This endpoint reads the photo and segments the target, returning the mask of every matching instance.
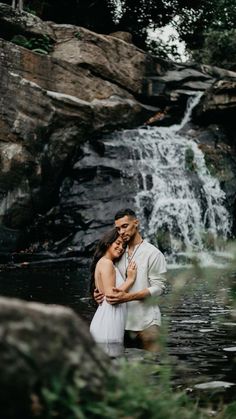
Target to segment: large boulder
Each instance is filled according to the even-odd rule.
[[[79,149],[80,144],[97,131],[133,125],[138,123],[139,115],[148,113],[129,92],[112,83],[90,74],[89,70],[81,69],[60,60],[38,54],[5,41],[1,40],[0,45],[2,56],[0,68],[1,76],[1,108],[0,123],[1,129],[0,142],[1,162],[0,191],[2,199],[1,214],[3,224],[11,228],[21,228],[29,224],[38,212],[43,212],[49,209],[54,202],[58,192],[58,183],[66,170],[70,167],[71,161]]]
[[[41,392],[42,388],[52,389],[53,382],[63,386],[71,385],[76,380],[80,380],[82,390],[92,397],[93,393],[97,397],[101,392],[109,370],[109,359],[94,343],[89,333],[87,325],[70,309],[60,306],[35,303],[28,303],[20,300],[4,298],[0,298],[0,365],[1,371],[0,380],[1,392],[0,396],[1,416],[7,419],[16,419],[30,416],[30,411],[33,407],[31,402],[37,398],[42,407]]]
[[[231,77],[219,80],[215,82],[211,88],[206,91],[201,100],[199,104],[194,111],[194,115],[195,121],[206,124],[213,123],[224,125],[228,125],[229,124],[233,126],[235,124],[236,104],[236,73],[231,72]],[[233,73],[235,77],[232,77]]]

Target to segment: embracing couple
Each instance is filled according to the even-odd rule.
[[[158,327],[161,323],[161,315],[158,305],[152,302],[145,304],[147,297],[161,295],[165,289],[165,278],[161,275],[166,272],[166,264],[164,256],[157,248],[143,239],[139,231],[139,222],[134,211],[128,208],[117,212],[115,216],[115,228],[104,235],[97,245],[91,267],[91,290],[96,301],[99,305],[90,325],[90,331],[95,340],[109,356],[117,356],[122,353],[124,346],[124,332],[125,334],[125,343],[129,344],[133,339],[134,345],[154,352],[157,348]]]

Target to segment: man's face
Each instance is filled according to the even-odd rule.
[[[115,220],[115,225],[118,232],[122,239],[127,243],[135,236],[138,230],[138,226],[139,224],[138,220],[129,216],[125,216],[117,220]]]

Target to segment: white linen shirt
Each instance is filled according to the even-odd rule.
[[[134,249],[132,260],[136,262],[137,268],[137,274],[135,282],[129,291],[132,292],[136,292],[148,288],[151,296],[157,296],[162,294],[165,289],[165,285],[164,283],[165,279],[161,274],[166,273],[166,262],[163,254],[154,246],[145,240],[141,244],[136,245]],[[127,302],[127,311],[126,330],[137,331],[141,331],[153,325],[161,325],[161,315],[160,310],[157,304],[154,304],[145,300],[138,300]],[[116,265],[125,280],[125,275],[128,264],[128,248]]]

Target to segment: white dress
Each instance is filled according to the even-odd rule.
[[[124,347],[123,343],[124,339],[124,334],[126,318],[126,303],[111,305],[105,300],[99,305],[97,309],[90,325],[90,331],[94,339],[98,344],[109,356],[114,357],[121,355],[123,353]],[[116,276],[116,287],[119,287],[124,281],[119,271],[115,266]]]

